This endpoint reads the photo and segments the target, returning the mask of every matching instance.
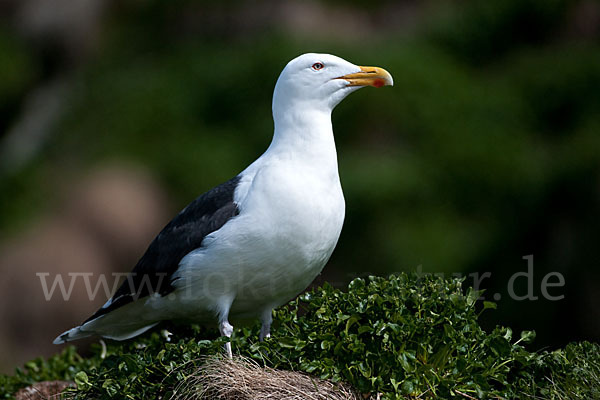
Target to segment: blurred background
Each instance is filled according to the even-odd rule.
[[[343,287],[352,277],[406,271],[466,276],[466,286],[488,273],[480,285],[488,299],[498,299],[498,309],[484,313],[483,323],[537,331],[536,348],[555,348],[573,340],[600,340],[600,25],[600,3],[594,0],[368,1],[315,0],[203,2],[188,0],[1,0],[0,13],[0,371],[8,372],[32,357],[49,355],[60,349],[50,343],[56,335],[87,318],[107,298],[102,292],[90,302],[83,280],[75,281],[69,302],[56,295],[46,302],[37,272],[49,273],[49,285],[56,274],[128,272],[161,227],[179,210],[199,194],[238,173],[264,151],[272,138],[271,94],[279,73],[288,60],[304,52],[330,52],[357,64],[383,66],[395,76],[394,88],[364,89],[345,100],[333,113],[341,176],[347,202],[347,220],[337,248],[319,280]],[[537,301],[511,299],[507,289],[511,275],[528,270],[527,255],[534,255],[533,275],[515,279],[515,293],[523,297],[531,288]],[[549,295],[565,297],[556,301],[542,298],[541,283],[549,272],[561,272],[565,285],[548,289]]]

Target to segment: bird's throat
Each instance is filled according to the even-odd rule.
[[[302,159],[308,162],[330,163],[334,162],[337,170],[337,156],[331,120],[331,112],[296,112],[292,111],[278,115],[274,114],[275,127],[273,139],[268,151],[289,157]]]

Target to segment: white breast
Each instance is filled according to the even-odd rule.
[[[329,247],[331,240],[337,241],[344,215],[344,200],[337,172],[329,175],[312,166],[287,162],[283,163],[274,162],[259,170],[253,180],[251,190],[240,206],[241,210],[257,224],[257,228],[264,230],[263,236],[295,246],[305,247],[307,253],[319,252],[325,247]]]
[[[209,304],[212,299],[230,295],[234,300],[231,311],[232,315],[256,315],[264,309],[284,304],[306,288],[321,271],[334,249],[341,231],[345,211],[344,200],[337,172],[324,175],[321,170],[305,163],[281,162],[270,160],[262,165],[253,167],[242,175],[243,179],[240,189],[246,196],[239,200],[240,215],[217,231],[206,238],[202,248],[185,257],[178,272],[190,293],[193,304]]]

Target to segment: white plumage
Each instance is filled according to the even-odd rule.
[[[205,322],[217,317],[222,335],[230,336],[233,328],[229,323],[229,317],[260,317],[263,323],[261,339],[269,335],[272,309],[287,302],[307,287],[320,272],[333,252],[341,231],[345,212],[344,199],[338,173],[337,158],[331,120],[332,109],[350,93],[361,87],[391,85],[393,80],[385,70],[374,67],[359,67],[335,56],[324,54],[304,54],[289,62],[282,72],[275,87],[273,98],[274,137],[267,151],[234,179],[204,194],[180,213],[157,237],[133,271],[136,276],[150,275],[149,282],[162,286],[136,296],[142,284],[138,281],[121,288],[107,304],[83,324],[60,335],[54,343],[61,343],[94,334],[119,340],[136,336],[163,320],[185,320]]]

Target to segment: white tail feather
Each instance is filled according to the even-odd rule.
[[[105,338],[111,339],[119,341],[130,339],[143,333],[158,324],[156,322],[151,324],[143,327],[132,331],[109,333],[102,333],[91,331],[83,331],[80,326],[76,327],[64,332],[56,338],[53,342],[53,344],[61,344],[91,336],[96,334]]]
[[[82,331],[79,326],[66,331],[57,337],[53,342],[53,344],[62,344],[71,341],[91,336],[93,333]]]

